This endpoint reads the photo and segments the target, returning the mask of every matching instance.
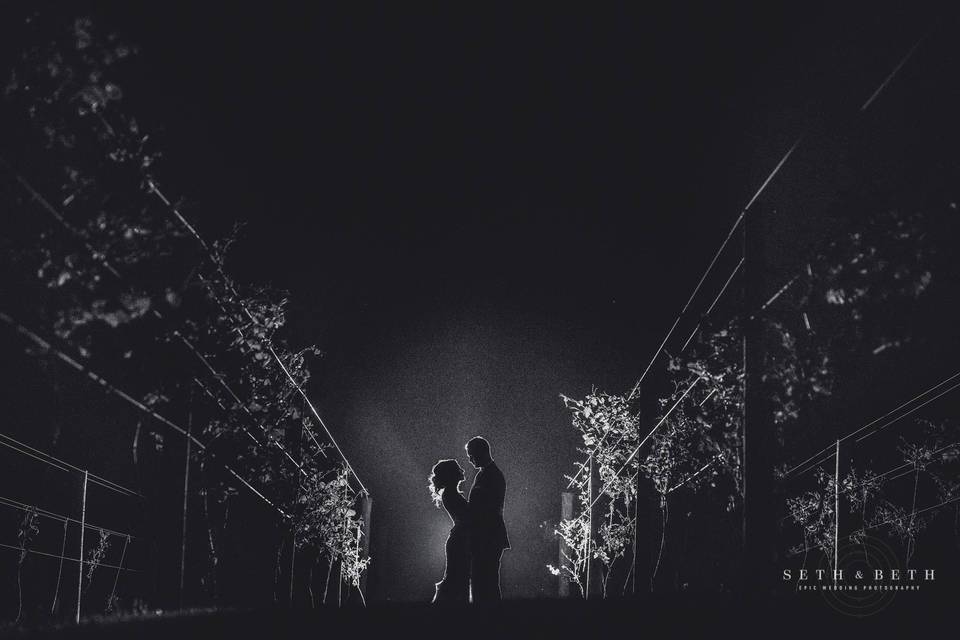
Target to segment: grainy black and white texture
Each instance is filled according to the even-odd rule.
[[[486,436],[507,482],[504,516],[511,543],[501,565],[503,598],[630,598],[665,608],[736,602],[736,593],[778,597],[779,606],[853,618],[926,606],[957,587],[960,569],[960,346],[957,339],[960,229],[960,59],[951,9],[820,3],[626,8],[331,6],[105,2],[5,5],[0,23],[0,251],[0,617],[11,624],[74,620],[79,596],[83,616],[199,607],[370,606],[370,615],[427,617],[450,523],[430,500],[425,478],[439,458],[458,458],[472,479],[463,446],[474,435]],[[806,590],[839,561],[848,579],[883,568],[937,572],[916,591],[863,599]],[[583,614],[621,621],[627,611],[599,606]],[[560,514],[564,490],[573,511]]]

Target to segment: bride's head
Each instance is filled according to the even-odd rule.
[[[459,483],[464,480],[464,473],[458,462],[452,459],[441,460],[435,464],[429,477],[429,482],[428,486],[431,492],[432,497],[438,508],[441,504],[442,490],[452,486],[456,491]]]

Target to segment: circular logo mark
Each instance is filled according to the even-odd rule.
[[[882,589],[883,583],[874,579],[878,570],[881,576],[889,576],[892,569],[901,569],[896,555],[890,547],[881,540],[867,536],[863,536],[858,539],[841,543],[838,552],[838,567],[842,572],[842,579],[835,582],[826,581],[821,592],[827,603],[835,610],[842,614],[854,617],[866,617],[878,613],[887,607],[895,597],[896,591]],[[824,569],[827,576],[833,576],[833,568],[828,558],[822,557],[819,568]]]

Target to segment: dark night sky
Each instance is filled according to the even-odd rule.
[[[237,219],[248,222],[230,268],[247,281],[272,283],[291,292],[290,318],[294,342],[318,344],[325,352],[310,390],[375,499],[372,586],[378,598],[427,599],[442,571],[442,542],[449,523],[430,503],[424,483],[437,458],[463,455],[462,444],[475,433],[487,434],[508,480],[507,520],[514,546],[503,565],[505,595],[532,597],[551,584],[542,565],[555,555],[555,542],[544,542],[538,524],[558,515],[561,477],[573,461],[575,438],[557,394],[582,396],[593,386],[615,393],[630,389],[737,213],[786,149],[809,123],[815,128],[764,204],[798,214],[793,220],[800,239],[851,189],[895,169],[878,159],[864,179],[861,160],[910,148],[906,137],[876,143],[875,135],[921,119],[910,97],[934,86],[936,57],[923,48],[867,120],[848,130],[851,115],[931,22],[932,12],[841,9],[811,2],[773,10],[768,3],[554,13],[554,9],[328,8],[237,3],[218,10],[209,3],[110,3],[97,11],[143,50],[136,79],[126,92],[132,109],[163,128],[166,189],[189,198],[188,213],[212,236]]]

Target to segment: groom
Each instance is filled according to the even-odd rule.
[[[469,502],[473,516],[473,527],[471,561],[471,590],[473,602],[486,602],[499,601],[501,597],[499,581],[500,561],[503,550],[510,548],[503,518],[503,508],[506,484],[502,473],[492,459],[490,445],[483,437],[478,436],[471,439],[465,446],[468,457],[472,465],[479,470],[469,494]]]

